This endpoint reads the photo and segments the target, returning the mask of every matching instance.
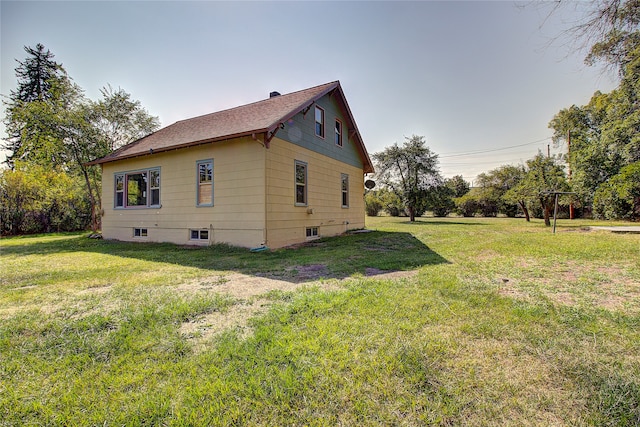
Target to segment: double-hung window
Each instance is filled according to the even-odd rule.
[[[349,178],[347,174],[341,174],[341,187],[342,207],[344,208],[348,208],[349,206]]]
[[[213,159],[198,161],[197,164],[197,206],[213,206]]]
[[[335,143],[337,146],[341,147],[343,146],[342,137],[342,123],[340,120],[336,119],[335,124]]]
[[[324,138],[325,134],[324,123],[325,118],[324,117],[324,110],[320,107],[316,106],[315,109],[315,135],[319,137]]]
[[[124,174],[115,174],[115,207],[124,207],[124,196],[125,192],[124,187]]]
[[[150,180],[149,178],[150,198],[151,196],[150,203],[151,206],[156,206],[160,205],[160,170],[150,170],[149,173]]]
[[[302,206],[307,205],[307,164],[300,161],[295,161],[295,204]]]
[[[115,208],[144,207],[160,207],[160,168],[151,169],[115,174],[114,191],[115,191],[114,204]]]

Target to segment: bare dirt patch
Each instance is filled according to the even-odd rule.
[[[190,322],[186,322],[181,325],[180,332],[189,338],[195,340],[200,344],[225,330],[234,329],[238,331],[241,337],[245,338],[251,333],[251,329],[247,326],[250,318],[258,314],[265,312],[271,304],[271,302],[263,299],[259,299],[252,302],[244,302],[233,306],[224,312],[214,312]]]
[[[267,293],[274,290],[283,291],[292,291],[306,285],[316,285],[328,289],[338,289],[336,285],[330,285],[331,282],[322,282],[295,280],[283,280],[266,277],[249,275],[238,273],[230,273],[226,274],[216,275],[210,277],[183,284],[177,286],[176,289],[180,291],[210,291],[228,295],[238,299],[247,299]],[[315,277],[309,274],[308,278]]]
[[[323,264],[313,264],[309,265],[288,267],[285,271],[292,273],[295,273],[294,277],[296,282],[301,282],[308,281],[317,280],[321,278],[325,278],[330,277],[330,273],[327,266]]]
[[[375,276],[376,279],[383,279],[387,280],[407,278],[416,276],[418,272],[417,270],[399,271],[395,271],[381,270],[374,268],[366,268],[365,273],[365,277],[370,277]]]
[[[251,334],[251,328],[247,325],[250,318],[267,310],[274,302],[263,297],[273,291],[280,291],[287,292],[296,290],[302,287],[316,287],[322,290],[333,291],[343,289],[343,283],[355,279],[350,278],[342,279],[328,278],[329,272],[327,266],[320,264],[304,266],[294,266],[287,269],[289,273],[294,275],[288,280],[284,280],[267,277],[248,275],[234,272],[219,274],[178,285],[174,288],[180,292],[214,292],[227,295],[237,299],[238,303],[224,312],[215,312],[182,324],[180,331],[195,342],[197,347],[205,341],[222,332],[231,329],[239,331],[241,336],[245,337]],[[378,279],[399,279],[411,277],[417,275],[417,270],[407,271],[390,271],[368,268],[365,272],[365,277],[374,277]]]
[[[78,291],[78,294],[82,295],[89,294],[102,294],[108,292],[112,289],[112,285],[110,284],[104,284],[106,285],[92,286]]]

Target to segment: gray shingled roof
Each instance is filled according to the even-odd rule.
[[[365,172],[372,172],[373,168],[369,157],[338,81],[275,97],[253,103],[201,116],[179,121],[118,149],[104,157],[93,161],[88,164],[99,164],[206,143],[255,134],[273,132],[279,125],[311,105],[318,99],[336,89],[343,104],[349,123],[348,129],[352,134],[362,158]]]

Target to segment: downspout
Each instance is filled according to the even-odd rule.
[[[267,160],[268,152],[266,151],[270,146],[265,144],[264,159],[264,169],[265,173],[264,186],[264,214],[263,237],[263,246],[268,247],[268,210],[267,212],[268,206],[268,185],[269,175],[267,167],[268,163]],[[267,136],[265,133],[265,138]]]

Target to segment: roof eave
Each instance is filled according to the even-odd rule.
[[[86,163],[86,165],[95,165],[107,163],[129,159],[176,150],[211,143],[223,141],[258,134],[267,132],[270,129],[255,129],[257,130],[246,131],[239,133],[227,135],[219,137],[189,142],[164,148],[154,149],[147,152],[139,152],[121,156],[112,157],[108,156]]]
[[[353,126],[355,134],[358,144],[358,148],[363,158],[363,171],[365,174],[370,173],[374,173],[374,167],[367,150],[354,118],[343,91],[340,85],[338,83],[337,88],[338,91],[347,114]]]
[[[311,106],[319,99],[339,87],[339,83],[340,82],[336,81],[331,84],[324,90],[318,94],[311,98],[310,98],[299,104],[294,108],[290,110],[287,114],[283,116],[271,124],[267,129],[271,132],[277,128],[280,124],[285,122],[292,118],[306,108]]]
[[[324,90],[315,96],[298,105],[287,114],[271,124],[267,129],[268,132],[274,135],[276,130],[279,126],[295,116],[306,108],[311,106],[319,99],[333,91],[338,90],[341,101],[345,108],[350,121],[353,125],[355,132],[355,137],[357,141],[357,148],[363,158],[363,171],[365,174],[370,173],[374,173],[373,165],[365,146],[352,113],[349,107],[339,81],[336,81]]]

